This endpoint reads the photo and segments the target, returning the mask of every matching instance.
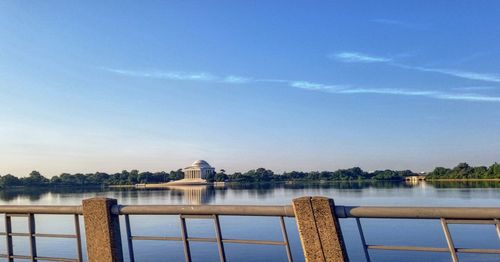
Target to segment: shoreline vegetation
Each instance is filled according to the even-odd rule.
[[[111,174],[100,172],[84,174],[80,173],[74,174],[64,173],[60,175],[47,178],[37,171],[33,171],[26,177],[17,177],[9,174],[0,176],[0,188],[23,187],[62,187],[66,186],[79,187],[128,187],[138,184],[147,184],[164,183],[185,178],[182,169],[168,172],[141,172],[134,170]],[[207,178],[207,182],[254,183],[295,182],[299,183],[308,182],[335,182],[372,181],[404,181],[406,177],[422,175],[409,170],[397,171],[387,169],[367,172],[358,167],[347,169],[340,169],[336,171],[314,171],[308,172],[294,171],[275,174],[272,170],[261,168],[250,170],[244,173],[238,172],[229,175],[222,169],[215,174]],[[495,163],[488,167],[484,166],[472,167],[465,163],[461,163],[453,168],[436,167],[433,171],[426,174],[426,180],[433,181],[500,181],[500,164]]]

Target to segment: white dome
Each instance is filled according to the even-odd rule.
[[[211,166],[204,160],[197,160],[190,166],[196,167],[211,168]]]

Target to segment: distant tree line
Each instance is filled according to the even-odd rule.
[[[33,171],[26,177],[19,178],[15,176],[8,174],[0,177],[0,188],[4,188],[14,186],[91,186],[114,185],[131,185],[139,183],[161,183],[184,178],[184,174],[180,168],[179,170],[167,172],[140,172],[137,170],[127,171],[125,170],[119,173],[110,174],[102,172],[84,174],[80,173],[74,174],[64,173],[58,176],[54,176],[49,179],[40,174],[38,171]]]
[[[80,173],[73,174],[65,173],[50,178],[46,178],[37,171],[33,171],[26,177],[18,177],[8,174],[0,177],[0,188],[4,188],[16,186],[95,186],[118,185],[127,185],[155,183],[162,183],[177,180],[184,178],[184,172],[180,168],[179,170],[167,172],[140,172],[137,170],[127,171],[125,170],[119,173],[110,174],[102,172],[84,174]],[[389,170],[370,172],[366,172],[357,167],[355,168],[339,170],[332,172],[328,171],[316,172],[300,172],[294,171],[281,174],[276,174],[272,171],[264,168],[260,168],[248,171],[244,173],[237,172],[233,174],[227,174],[223,169],[205,178],[210,182],[238,182],[243,183],[266,182],[295,181],[344,180],[348,181],[361,180],[402,180],[406,176],[415,174],[409,170],[403,171],[395,171]]]
[[[428,173],[427,179],[500,179],[500,163],[495,163],[488,167],[484,166],[472,167],[465,163],[460,163],[455,167],[451,169],[442,167],[435,168],[432,172]]]
[[[402,171],[382,170],[371,172],[367,172],[358,167],[347,169],[342,169],[335,171],[324,171],[300,172],[298,171],[286,172],[282,174],[276,174],[272,171],[264,168],[260,168],[243,173],[235,173],[229,176],[230,181],[239,182],[256,182],[279,181],[345,181],[368,180],[395,180],[399,181],[404,179],[407,176],[414,175],[416,174],[409,170]]]
[[[167,172],[141,172],[134,170],[111,174],[100,172],[84,174],[80,173],[74,174],[64,173],[60,175],[47,178],[36,171],[32,171],[27,177],[18,177],[8,174],[0,177],[0,188],[19,186],[94,186],[121,185],[130,185],[148,183],[162,183],[177,180],[184,178],[183,170],[179,169],[178,170]],[[406,176],[418,175],[410,170],[397,171],[391,170],[379,170],[371,172],[367,172],[358,167],[347,169],[342,169],[335,171],[319,171],[303,172],[297,171],[285,172],[281,174],[275,174],[272,170],[261,168],[250,170],[244,173],[238,172],[232,174],[228,174],[222,169],[206,178],[209,182],[220,181],[245,183],[266,182],[301,181],[360,181],[365,180],[388,181],[399,181],[404,180]],[[488,167],[472,167],[465,163],[462,163],[451,169],[438,167],[428,174],[428,179],[483,179],[500,178],[500,164],[496,163]]]

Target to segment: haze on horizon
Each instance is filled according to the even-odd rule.
[[[11,174],[23,176],[35,169],[47,176],[68,172],[118,172],[122,170],[160,171],[181,168],[198,159],[204,159],[216,167],[232,172],[264,167],[278,172],[296,170],[333,170],[358,166],[366,170],[385,169],[410,169],[416,172],[428,171],[437,166],[453,167],[461,161],[474,165],[489,165],[500,160],[500,15],[500,1],[413,2],[385,1],[355,3],[350,1],[292,2],[281,1],[248,3],[230,1],[212,2],[180,1],[159,2],[109,1],[104,2],[70,1],[1,1],[0,6],[0,175]]]

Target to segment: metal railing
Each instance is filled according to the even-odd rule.
[[[27,259],[33,261],[83,261],[82,248],[82,237],[80,231],[80,216],[83,215],[85,222],[87,245],[87,251],[90,244],[101,247],[112,247],[102,255],[112,257],[111,261],[119,261],[124,258],[120,255],[114,257],[113,251],[122,255],[120,229],[120,223],[109,219],[97,219],[91,216],[99,216],[104,213],[104,218],[123,216],[125,223],[126,240],[130,261],[135,261],[134,241],[177,241],[183,243],[185,261],[191,261],[190,242],[205,242],[216,243],[220,261],[226,261],[225,244],[229,243],[283,246],[289,262],[293,260],[284,217],[295,217],[305,257],[311,261],[325,261],[327,256],[334,257],[333,261],[346,261],[347,257],[342,236],[342,232],[337,219],[355,219],[366,259],[370,261],[370,250],[441,252],[449,252],[453,261],[458,261],[457,253],[500,254],[500,249],[492,249],[456,247],[450,233],[448,224],[470,224],[493,225],[500,239],[500,208],[451,208],[429,207],[374,207],[334,206],[333,200],[325,198],[300,198],[293,201],[293,205],[277,206],[213,205],[125,205],[109,204],[109,199],[96,199],[94,205],[83,206],[0,206],[0,213],[5,214],[5,232],[0,232],[0,236],[5,236],[6,244],[6,253],[0,254],[0,258],[5,258],[9,261],[16,259]],[[398,246],[367,244],[361,221],[363,219],[428,219],[440,221],[447,246],[436,247],[428,246]],[[236,239],[226,238],[219,218],[223,216],[252,216],[275,217],[279,219],[283,241]],[[178,216],[181,236],[144,236],[132,234],[130,216],[140,216],[143,215],[171,215]],[[75,239],[77,258],[48,257],[39,256],[37,252],[37,238],[58,238]],[[36,215],[51,215],[72,215],[75,234],[58,234],[40,233],[36,231]],[[212,221],[215,231],[215,237],[192,237],[187,230],[186,219],[207,219]],[[29,254],[14,254],[12,237],[29,237]],[[12,232],[12,217],[27,217],[27,233]],[[105,232],[89,233],[94,226],[103,226]],[[324,258],[316,260],[312,257],[320,253]],[[309,200],[310,206],[304,205]],[[111,236],[103,239],[102,235]],[[89,252],[89,260],[93,260]],[[335,223],[328,223],[331,219]]]
[[[449,252],[451,257],[452,261],[457,262],[458,258],[457,253],[496,254],[500,254],[500,249],[460,248],[455,246],[448,226],[450,224],[469,224],[494,225],[496,230],[497,235],[500,240],[500,208],[462,208],[420,207],[365,207],[343,206],[335,206],[335,213],[338,218],[355,218],[363,248],[366,261],[370,261],[369,249],[382,250],[405,251],[436,252]],[[447,243],[447,247],[411,246],[370,245],[372,244],[367,244],[360,218],[409,219],[432,219],[439,220]]]
[[[288,261],[293,261],[284,217],[293,217],[294,214],[292,206],[257,206],[217,205],[207,206],[185,205],[150,205],[146,206],[142,205],[130,205],[128,206],[115,206],[111,209],[113,214],[125,216],[126,237],[127,241],[130,261],[134,262],[135,260],[133,241],[147,240],[162,241],[181,241],[183,244],[185,260],[191,262],[191,257],[190,242],[208,242],[217,243],[220,262],[226,261],[225,249],[224,244],[229,243],[267,245],[279,245],[284,246]],[[221,216],[257,216],[278,217],[279,219],[283,241],[258,240],[236,239],[231,239],[223,237],[219,217]],[[129,215],[178,215],[181,232],[181,237],[163,236],[146,236],[132,235]],[[186,219],[206,219],[213,220],[215,232],[215,238],[190,237],[187,231],[186,223]]]
[[[0,232],[0,236],[5,236],[6,244],[6,253],[0,254],[0,258],[4,258],[8,261],[14,261],[14,259],[25,259],[33,261],[37,261],[41,260],[48,261],[59,261],[78,262],[83,261],[82,254],[82,245],[80,229],[80,220],[79,216],[82,215],[82,210],[81,206],[0,206],[0,213],[4,213],[5,227],[5,232]],[[37,251],[36,238],[56,238],[75,239],[77,258],[48,257],[44,256],[38,256]],[[60,234],[38,233],[36,231],[36,224],[35,215],[48,215],[46,214],[69,215],[73,216],[75,234]],[[13,237],[28,237],[30,254],[14,254],[13,241]],[[28,221],[27,225],[28,229],[28,233],[14,232],[12,230],[12,217],[26,217]]]

